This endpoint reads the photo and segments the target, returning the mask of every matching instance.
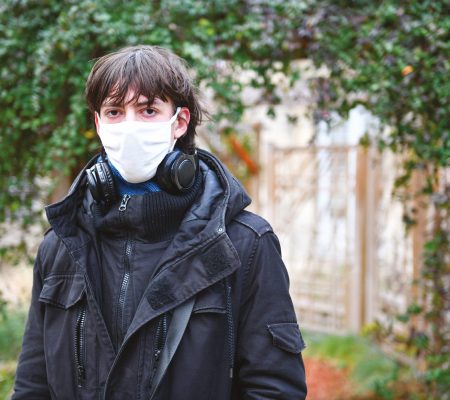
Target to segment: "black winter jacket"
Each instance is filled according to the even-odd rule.
[[[121,345],[117,350],[113,345],[100,310],[93,281],[100,261],[95,244],[95,236],[77,222],[77,211],[86,195],[85,174],[81,172],[65,199],[45,209],[52,228],[46,235],[39,249],[35,265],[32,298],[12,399],[108,399],[220,400],[239,399],[304,399],[306,395],[305,375],[301,352],[304,346],[288,290],[288,276],[280,255],[279,243],[269,224],[261,218],[243,209],[251,202],[242,187],[218,160],[207,152],[199,150],[203,187],[199,196],[185,216],[175,236],[159,262],[156,275],[149,282]],[[165,362],[158,359],[161,354],[161,331],[164,335],[162,344],[172,341],[175,347],[165,352]]]

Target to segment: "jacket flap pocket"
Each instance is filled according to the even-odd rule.
[[[85,290],[85,283],[82,275],[66,275],[60,276],[48,276],[44,281],[43,287],[40,294],[39,301],[53,305],[60,308],[67,309],[77,303],[82,297]]]
[[[225,298],[225,289],[222,283],[218,283],[204,290],[198,294],[193,308],[193,313],[226,313]]]
[[[267,327],[272,337],[274,345],[284,350],[295,354],[299,353],[306,347],[300,331],[299,327],[297,323],[279,323],[275,324],[269,324]]]

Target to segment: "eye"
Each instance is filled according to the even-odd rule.
[[[155,114],[155,110],[152,108],[148,108],[148,107],[144,109],[143,110],[143,114],[146,116],[153,116]]]
[[[105,111],[105,115],[108,117],[115,117],[119,115],[119,110],[115,109],[110,109]]]

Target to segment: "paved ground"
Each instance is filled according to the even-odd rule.
[[[354,398],[352,395],[352,387],[346,371],[338,368],[323,360],[307,357],[304,358],[305,365],[308,388],[308,400],[348,400]]]

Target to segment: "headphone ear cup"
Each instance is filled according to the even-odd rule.
[[[117,193],[115,187],[114,181],[111,170],[107,162],[103,162],[98,164],[98,169],[102,171],[102,175],[101,176],[103,180],[102,181],[101,185],[103,189],[103,195],[105,200],[105,204],[110,207],[117,197]]]
[[[88,169],[86,169],[87,183],[88,188],[95,202],[99,202],[102,196],[101,197],[100,185],[98,184],[98,180],[97,176],[95,172],[95,164],[94,166]]]
[[[198,158],[196,153],[190,155],[177,150],[168,153],[158,167],[156,174],[156,181],[161,188],[166,191],[174,194],[187,191],[194,185],[196,174],[198,163]]]
[[[110,207],[116,198],[117,195],[113,178],[110,168],[107,162],[99,162],[92,167],[86,170],[87,180],[88,187],[96,203],[101,205],[105,210]]]

